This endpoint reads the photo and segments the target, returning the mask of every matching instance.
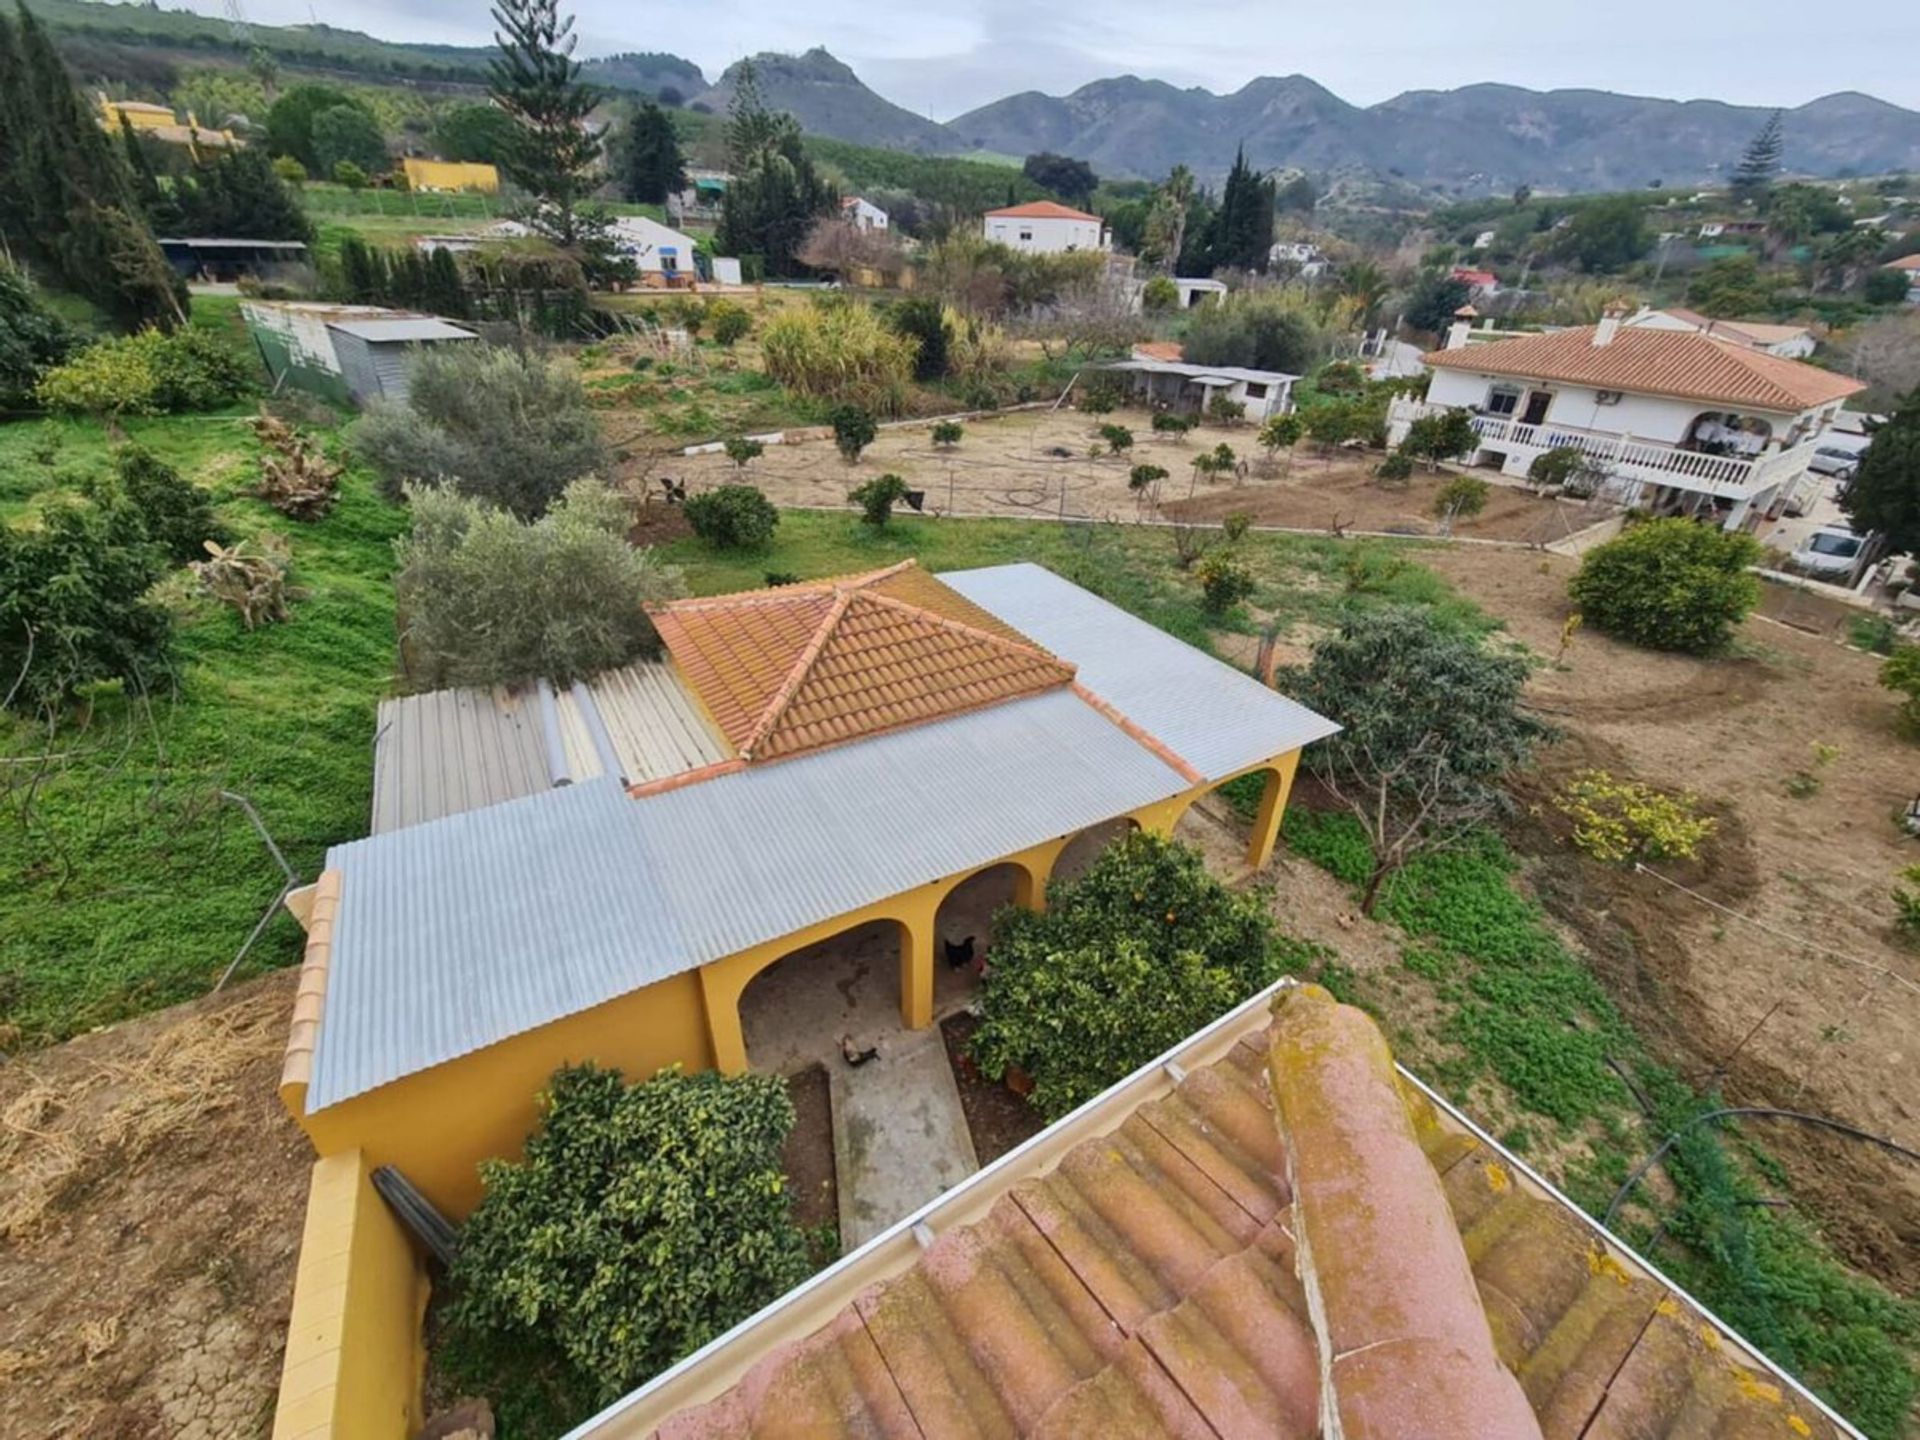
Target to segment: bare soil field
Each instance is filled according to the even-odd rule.
[[[279,1103],[276,1087],[296,973],[287,969],[214,997],[166,1010],[17,1059],[0,1070],[0,1395],[0,1436],[228,1440],[269,1432],[313,1155]]]
[[[1125,409],[1099,418],[1065,409],[1020,411],[967,422],[963,441],[949,450],[933,446],[927,425],[885,428],[854,466],[845,463],[824,431],[788,432],[810,437],[769,447],[742,471],[720,453],[653,458],[649,485],[668,475],[695,491],[736,480],[756,485],[780,506],[842,507],[851,489],[881,474],[896,473],[923,495],[928,512],[963,516],[1060,517],[1121,521],[1155,519],[1216,523],[1234,513],[1250,514],[1256,524],[1307,529],[1435,535],[1434,496],[1451,474],[1417,474],[1402,488],[1383,486],[1371,473],[1379,457],[1369,452],[1340,452],[1326,459],[1304,442],[1291,460],[1268,461],[1249,425],[1203,427],[1184,436],[1155,435],[1148,411]],[[1603,517],[1585,505],[1541,499],[1513,486],[1497,485],[1484,512],[1453,527],[1458,535],[1548,544]],[[1191,460],[1224,442],[1246,463],[1239,478],[1215,482],[1193,471]],[[1090,455],[1105,422],[1127,426],[1135,441],[1125,455]],[[1145,463],[1169,472],[1146,500],[1128,489],[1129,472]]]
[[[1920,751],[1895,734],[1893,698],[1876,684],[1878,659],[1798,628],[1757,617],[1746,622],[1733,657],[1705,660],[1648,652],[1581,630],[1560,666],[1543,669],[1530,684],[1533,703],[1565,732],[1528,785],[1529,819],[1517,837],[1535,894],[1579,940],[1617,1000],[1659,1053],[1703,1089],[1718,1084],[1728,1104],[1766,1105],[1824,1114],[1920,1148],[1920,956],[1895,934],[1889,892],[1901,867],[1920,861],[1920,847],[1897,822],[1915,791]],[[1795,1192],[1853,1264],[1912,1295],[1920,1284],[1920,1174],[1875,1150],[1787,1122],[1764,1125],[1764,1144],[1787,1164]],[[1569,846],[1546,799],[1572,771],[1591,767],[1697,795],[1721,823],[1700,863],[1662,870],[1702,898],[1648,875],[1590,860]],[[1456,546],[1421,557],[1540,655],[1554,655],[1571,608],[1564,593],[1576,562],[1549,555]],[[1837,757],[1819,764],[1814,746],[1838,747]]]

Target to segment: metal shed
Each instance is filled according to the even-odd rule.
[[[407,400],[411,364],[420,346],[479,339],[474,332],[434,317],[334,321],[328,325],[342,376],[353,402],[363,406],[377,398],[403,403]]]

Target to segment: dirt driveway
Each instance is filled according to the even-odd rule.
[[[1566,847],[1544,822],[1523,833],[1534,891],[1577,936],[1641,1031],[1698,1086],[1720,1085],[1728,1102],[1797,1109],[1835,1117],[1920,1149],[1920,954],[1896,936],[1889,893],[1901,867],[1920,862],[1920,843],[1905,837],[1896,819],[1920,785],[1920,749],[1894,734],[1892,697],[1876,683],[1878,660],[1794,627],[1755,617],[1742,630],[1736,656],[1711,661],[1650,653],[1581,630],[1560,667],[1544,669],[1530,685],[1534,701],[1567,735],[1548,752],[1531,799],[1542,802],[1568,772],[1589,766],[1700,795],[1722,823],[1704,863],[1679,877],[1725,911],[1646,876],[1591,861]],[[1855,1264],[1912,1294],[1920,1285],[1920,1169],[1802,1127],[1778,1122],[1764,1129],[1765,1145],[1788,1163],[1796,1190]],[[1542,656],[1555,653],[1569,608],[1564,589],[1575,563],[1555,556],[1459,547],[1422,556]],[[1838,748],[1823,764],[1815,746]]]
[[[771,446],[742,473],[721,453],[655,460],[652,474],[687,481],[694,490],[741,479],[759,487],[779,506],[844,506],[849,489],[884,473],[895,473],[923,492],[928,510],[965,516],[1074,517],[1119,521],[1152,518],[1212,521],[1243,512],[1262,525],[1428,535],[1438,532],[1432,499],[1447,475],[1418,474],[1402,488],[1388,488],[1373,477],[1376,454],[1344,451],[1325,459],[1309,441],[1292,457],[1269,461],[1250,426],[1205,426],[1182,437],[1155,435],[1148,412],[1128,409],[1097,417],[1066,410],[1018,412],[967,422],[962,443],[947,450],[933,446],[927,424],[884,429],[855,465],[847,466],[826,436]],[[1602,517],[1585,506],[1544,500],[1513,486],[1496,486],[1485,512],[1454,525],[1458,535],[1549,543]],[[1220,483],[1195,474],[1191,461],[1223,442],[1245,463],[1245,473]],[[1126,426],[1135,439],[1125,455],[1091,455],[1103,423]],[[1169,472],[1157,487],[1157,507],[1128,489],[1129,472],[1145,463]]]
[[[17,1059],[0,1069],[0,1396],[0,1436],[236,1440],[269,1433],[313,1155],[280,1104],[275,1091],[297,973],[287,969],[213,998],[163,1011]]]

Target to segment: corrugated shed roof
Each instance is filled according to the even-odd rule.
[[[1111,363],[1106,369],[1175,375],[1196,380],[1220,380],[1275,384],[1298,380],[1299,376],[1285,373],[1229,366],[1207,366],[1146,356]]]
[[[1595,346],[1596,327],[1590,326],[1427,353],[1421,359],[1430,366],[1594,386],[1600,388],[1748,406],[1778,413],[1798,413],[1865,390],[1864,383],[1737,343],[1725,343],[1698,332],[1662,330],[1622,325],[1608,345]]]
[[[1100,713],[1064,688],[636,799],[605,777],[335,847],[326,862],[344,876],[324,1016],[307,1102],[310,1112],[760,943],[1182,792],[1189,782]]]
[[[1025,563],[942,574],[945,584],[990,611],[1078,669],[1078,680],[1209,778],[1216,779],[1336,732],[1336,724],[1036,564]]]
[[[363,320],[337,320],[329,322],[330,327],[370,342],[420,342],[472,340],[479,339],[475,332],[437,318],[399,318]]]

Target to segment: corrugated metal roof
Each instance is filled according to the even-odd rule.
[[[376,740],[372,833],[377,834],[506,801],[559,785],[609,774],[636,785],[727,759],[728,749],[704,720],[670,664],[637,661],[557,692],[547,685],[448,690],[381,702]]]
[[[1231,366],[1209,366],[1159,358],[1138,356],[1132,359],[1113,362],[1104,368],[1112,370],[1174,375],[1197,381],[1233,381],[1274,384],[1299,380],[1300,375]]]
[[[1114,817],[1187,789],[1184,779],[1071,691],[1058,690],[636,799],[605,777],[333,848],[326,863],[344,874],[325,1008],[307,1103],[310,1112],[754,945]]]
[[[1336,724],[1036,564],[1023,563],[941,574],[943,582],[1078,668],[1078,680],[1213,780],[1337,732]]]
[[[446,340],[474,340],[479,338],[474,332],[440,319],[428,317],[360,320],[338,320],[329,322],[330,327],[373,343],[400,342],[426,342]]]

